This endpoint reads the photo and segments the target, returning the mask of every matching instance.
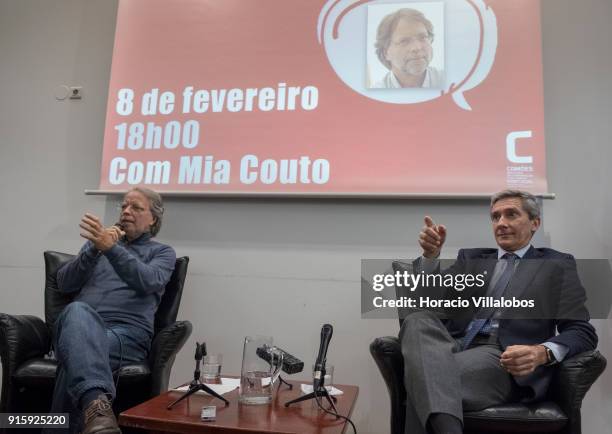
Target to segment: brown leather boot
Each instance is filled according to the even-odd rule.
[[[84,410],[84,428],[82,434],[121,434],[117,421],[113,412],[111,404],[107,397],[103,394],[100,394],[97,399],[91,402]]]

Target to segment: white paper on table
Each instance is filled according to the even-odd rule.
[[[308,394],[313,392],[313,388],[312,384],[308,384],[302,383],[301,386],[301,390],[303,394]],[[328,393],[333,396],[340,395],[341,395],[345,392],[332,386],[330,391],[328,388]]]
[[[213,384],[203,383],[217,393],[221,395],[230,392],[235,389],[239,387],[240,383],[240,378],[225,378],[221,377],[221,384]],[[172,389],[174,391],[184,392],[188,390],[189,386],[188,385]],[[209,394],[201,390],[195,393],[209,395]]]

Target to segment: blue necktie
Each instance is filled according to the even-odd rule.
[[[506,261],[506,267],[497,281],[493,289],[488,296],[498,299],[502,296],[514,272],[515,262],[518,257],[512,253],[507,253],[502,256],[502,260]],[[481,318],[474,319],[471,323],[471,326],[462,341],[461,349],[464,350],[469,346],[479,332],[481,332],[495,311],[495,309],[491,309],[487,310],[481,309],[478,314]]]

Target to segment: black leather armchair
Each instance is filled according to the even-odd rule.
[[[492,407],[476,412],[466,412],[464,416],[465,432],[486,434],[503,433],[547,433],[556,432],[566,434],[581,434],[580,410],[582,401],[589,388],[606,367],[606,359],[597,351],[591,351],[565,360],[556,367],[556,373],[549,394],[548,400],[531,405],[517,404],[510,404]],[[406,392],[404,386],[404,367],[400,344],[397,337],[388,336],[377,338],[370,344],[370,351],[379,368],[389,392],[391,404],[391,434],[404,434]]]
[[[546,401],[528,405],[518,403],[491,407],[480,411],[464,413],[464,430],[466,434],[525,433],[535,434],[542,433],[581,434],[581,417],[580,410],[583,398],[591,386],[604,370],[606,366],[606,360],[597,350],[577,355],[564,361],[554,368],[556,371]],[[397,337],[388,336],[377,338],[370,344],[370,351],[383,377],[389,392],[391,404],[391,434],[404,434],[406,392],[404,386],[404,367],[400,341]],[[411,270],[410,264],[393,262],[394,271]],[[398,297],[404,295],[398,290]]]
[[[46,277],[45,288],[45,322],[36,316],[0,314],[0,356],[2,363],[2,389],[0,403],[0,412],[22,413],[33,412],[48,412],[51,402],[57,364],[56,360],[48,356],[51,349],[51,335],[52,325],[66,304],[72,301],[72,295],[60,292],[57,287],[56,276],[58,268],[74,256],[63,253],[48,251],[44,253]],[[176,321],[189,260],[188,256],[177,259],[175,269],[166,288],[155,317],[154,335],[150,353],[147,362],[125,364],[115,375],[120,375],[117,396],[114,405],[116,411],[121,411],[167,390],[170,373],[176,355],[191,334],[192,326],[189,321]]]

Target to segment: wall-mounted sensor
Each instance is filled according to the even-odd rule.
[[[82,86],[71,86],[70,89],[70,94],[69,98],[74,100],[75,99],[82,99]]]

